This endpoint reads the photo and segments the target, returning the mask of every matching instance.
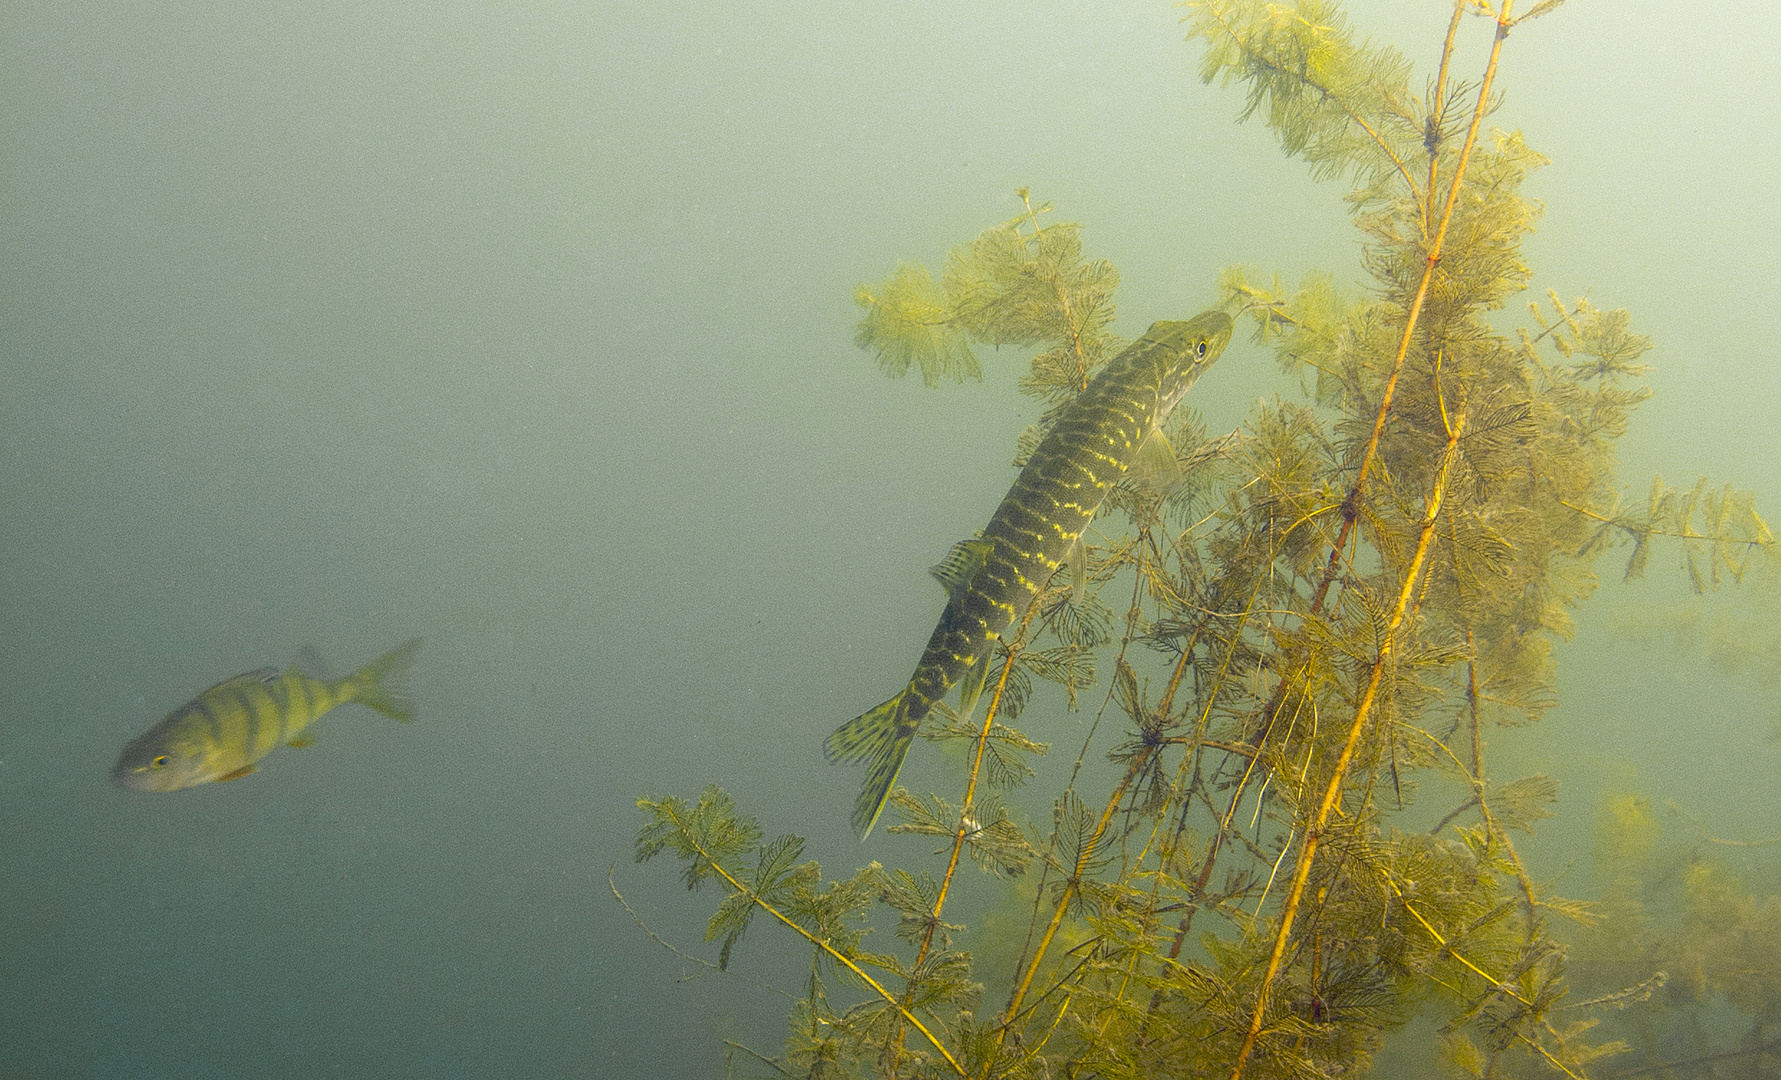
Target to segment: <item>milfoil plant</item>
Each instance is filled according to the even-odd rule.
[[[1434,1017],[1444,1065],[1459,1075],[1586,1074],[1617,1045],[1591,1040],[1592,1008],[1565,1009],[1565,957],[1554,923],[1590,921],[1590,905],[1551,894],[1530,878],[1511,835],[1550,813],[1554,780],[1491,775],[1485,733],[1538,720],[1554,702],[1552,647],[1596,584],[1597,560],[1618,546],[1636,576],[1656,545],[1676,544],[1698,589],[1739,577],[1775,545],[1746,495],[1705,485],[1628,498],[1614,473],[1614,447],[1641,400],[1647,339],[1631,331],[1626,313],[1546,294],[1514,333],[1496,315],[1530,283],[1520,246],[1538,216],[1520,185],[1544,160],[1515,133],[1489,128],[1499,55],[1522,25],[1558,5],[1459,0],[1426,83],[1396,49],[1357,44],[1333,1],[1192,0],[1185,21],[1204,44],[1203,79],[1246,88],[1243,117],[1259,116],[1318,177],[1346,182],[1372,289],[1349,295],[1318,274],[1291,288],[1234,267],[1218,277],[1220,304],[1277,357],[1291,389],[1257,407],[1238,431],[1209,437],[1184,406],[1166,429],[1181,473],[1168,484],[1124,481],[1105,501],[1076,568],[1060,570],[996,645],[972,708],[941,705],[922,722],[923,738],[964,747],[956,783],[946,792],[894,792],[887,831],[930,838],[933,861],[826,881],[795,835],[771,839],[723,793],[643,799],[637,859],[672,852],[689,887],[712,883],[722,898],[706,929],[725,965],[746,928],[767,918],[808,947],[811,967],[779,1054],[732,1048],[732,1066],[780,1076],[974,1077],[1328,1076],[1363,1071],[1388,1034],[1419,1013]],[[1023,212],[953,251],[939,280],[914,263],[859,291],[859,342],[894,376],[917,370],[930,385],[978,376],[983,345],[1034,349],[1021,389],[1049,407],[1016,448],[1017,465],[1123,343],[1112,330],[1117,273],[1022,191]],[[1059,712],[1084,713],[1073,766],[1048,801],[1026,785]],[[979,870],[1009,882],[974,960],[956,899]],[[1483,27],[1492,35],[1486,67],[1466,80],[1449,68],[1459,37]]]

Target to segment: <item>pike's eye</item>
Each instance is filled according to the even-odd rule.
[[[165,767],[169,762],[171,758],[167,755],[160,755],[151,760],[150,767],[156,769],[160,769]]]
[[[1197,343],[1196,350],[1196,355],[1202,358],[1206,355],[1208,348],[1206,341],[1201,341]]]

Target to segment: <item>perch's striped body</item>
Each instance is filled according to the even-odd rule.
[[[1081,538],[1110,489],[1123,478],[1142,445],[1168,416],[1185,392],[1228,343],[1233,323],[1223,312],[1212,311],[1185,322],[1159,322],[1102,369],[1059,417],[1036,449],[982,533],[966,572],[952,585],[948,603],[906,688],[893,698],[835,730],[824,743],[831,761],[868,761],[869,771],[854,810],[853,824],[867,836],[882,811],[922,719],[975,664],[985,661],[995,640],[1020,617]]]
[[[281,744],[303,745],[302,732],[325,712],[354,700],[401,721],[411,719],[408,703],[385,682],[412,662],[418,638],[395,649],[350,675],[334,680],[313,679],[294,666],[281,673],[275,668],[258,669],[219,683],[176,710],[125,747],[113,771],[113,780],[121,786],[146,791],[175,791],[208,782],[235,779],[253,772],[257,762]]]

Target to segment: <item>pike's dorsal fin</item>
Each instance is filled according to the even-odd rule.
[[[1128,470],[1134,481],[1147,491],[1160,496],[1167,493],[1181,479],[1181,471],[1173,448],[1160,428],[1154,430],[1140,445]]]
[[[980,538],[972,538],[955,543],[941,562],[929,570],[950,595],[961,585],[969,583],[985,565],[994,546],[992,541]]]

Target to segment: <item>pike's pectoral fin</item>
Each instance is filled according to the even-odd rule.
[[[950,596],[955,589],[973,580],[987,562],[994,546],[992,541],[980,538],[972,538],[955,543],[940,563],[930,569],[930,573],[937,579]]]
[[[1159,496],[1164,495],[1181,480],[1181,471],[1173,448],[1161,430],[1156,428],[1140,445],[1129,469],[1130,474],[1136,483],[1149,493]]]
[[[1086,557],[1086,545],[1082,538],[1078,537],[1071,547],[1067,557],[1070,574],[1071,595],[1069,600],[1072,605],[1080,606],[1084,598],[1087,580]]]
[[[249,775],[257,771],[257,766],[250,764],[217,778],[217,782],[225,782],[235,780]]]
[[[863,839],[869,836],[884,808],[913,740],[916,727],[904,724],[901,714],[905,691],[841,726],[828,736],[824,744],[825,755],[834,763],[868,762],[868,771],[852,815],[852,823]]]
[[[965,673],[960,682],[958,715],[961,720],[969,720],[984,687],[990,663],[988,655],[978,659]]]

